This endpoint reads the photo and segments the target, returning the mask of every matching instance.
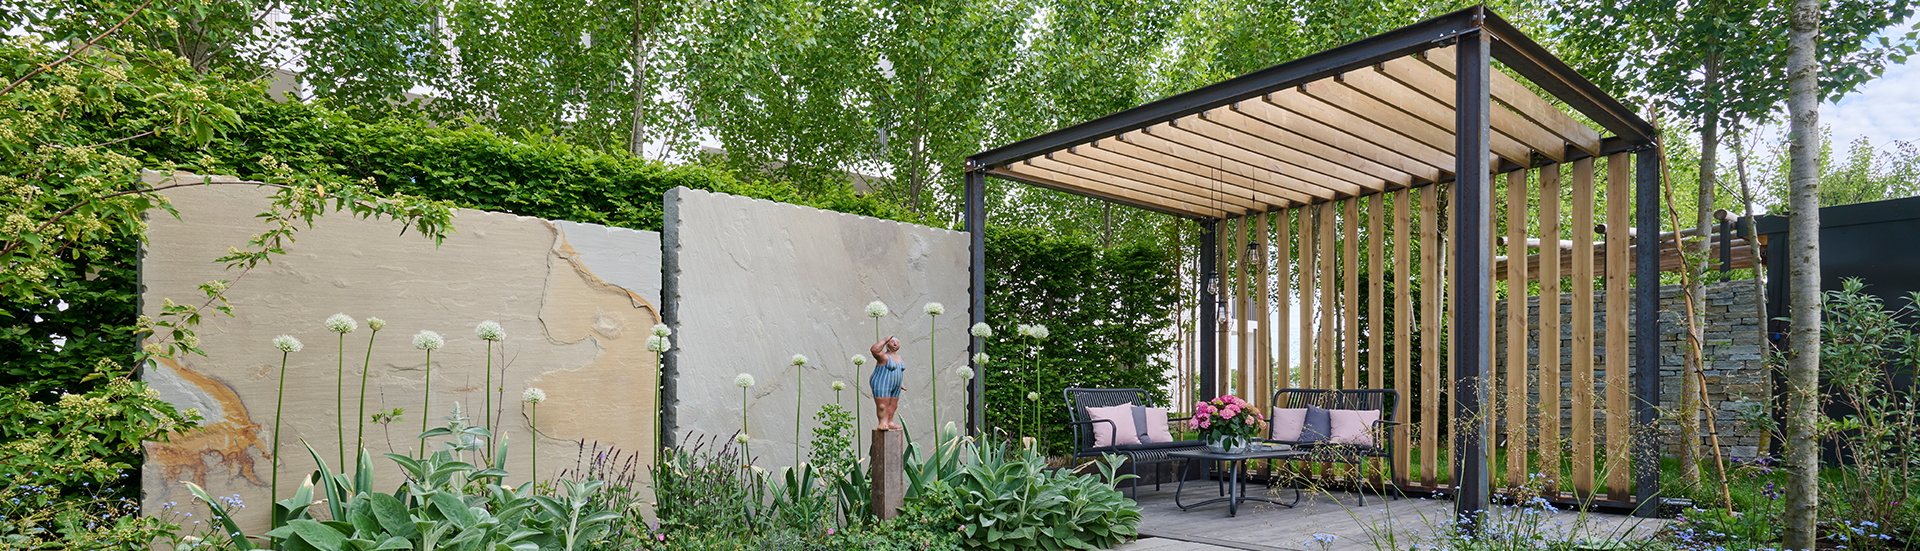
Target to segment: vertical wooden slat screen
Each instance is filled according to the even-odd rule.
[[[1507,269],[1507,340],[1505,350],[1507,483],[1509,488],[1518,488],[1526,482],[1528,467],[1529,408],[1528,403],[1528,326],[1527,226],[1528,198],[1527,170],[1515,170],[1507,174],[1507,222],[1508,226]]]
[[[1441,383],[1440,322],[1442,315],[1442,289],[1439,256],[1442,249],[1438,235],[1438,186],[1420,187],[1420,226],[1419,230],[1421,291],[1420,328],[1422,343],[1420,375],[1422,385],[1420,415],[1421,483],[1430,487],[1438,485],[1437,475],[1440,455]]]
[[[1561,301],[1559,261],[1562,255],[1558,242],[1560,234],[1559,216],[1561,164],[1543,166],[1539,171],[1540,186],[1539,197],[1540,275],[1538,389],[1538,432],[1540,472],[1543,476],[1544,492],[1557,495],[1561,476],[1560,431],[1562,408],[1560,400],[1561,372]],[[1516,257],[1509,254],[1510,263]]]
[[[1237,260],[1234,275],[1234,295],[1230,303],[1235,314],[1234,338],[1236,342],[1235,369],[1232,392],[1235,395],[1245,397],[1248,386],[1250,336],[1249,327],[1249,282],[1250,268],[1247,242],[1251,224],[1253,220],[1249,217],[1237,218],[1234,228],[1234,248],[1231,253]]]
[[[1625,152],[1608,157],[1606,263],[1606,361],[1605,365],[1606,411],[1606,482],[1610,499],[1622,501],[1630,500],[1628,457],[1631,449],[1628,428],[1630,413],[1628,398],[1628,363],[1632,356],[1628,343],[1629,317],[1628,313],[1629,293],[1628,278],[1632,270],[1629,259],[1632,194],[1629,188],[1631,165]],[[1657,227],[1646,231],[1658,231]]]
[[[1392,240],[1395,308],[1393,326],[1395,360],[1394,365],[1394,386],[1400,401],[1393,420],[1402,424],[1395,429],[1393,466],[1396,476],[1393,482],[1396,486],[1405,485],[1410,475],[1411,434],[1415,427],[1408,423],[1414,398],[1411,369],[1413,332],[1410,323],[1415,315],[1409,290],[1414,275],[1409,256],[1409,242],[1413,236],[1409,231],[1408,221],[1414,214],[1410,202],[1414,195],[1409,190],[1395,192],[1392,203],[1394,211]]]
[[[1368,255],[1368,321],[1365,333],[1369,339],[1367,361],[1368,389],[1386,389],[1385,342],[1385,303],[1387,299],[1384,283],[1386,279],[1382,252],[1384,239],[1383,228],[1386,211],[1386,194],[1371,195],[1367,209],[1367,227],[1366,236]],[[1378,488],[1383,468],[1372,468],[1373,481]]]
[[[1341,275],[1344,285],[1342,304],[1343,319],[1341,329],[1336,334],[1343,342],[1343,388],[1351,389],[1360,387],[1359,339],[1362,334],[1358,327],[1360,308],[1358,293],[1360,275],[1358,270],[1359,234],[1360,219],[1358,214],[1359,198],[1345,200],[1342,224],[1344,232],[1342,259],[1344,270]]]
[[[1317,336],[1314,330],[1317,295],[1315,280],[1318,252],[1318,222],[1319,206],[1299,208],[1298,231],[1299,235],[1298,288],[1300,300],[1300,325],[1297,337],[1301,345],[1299,387],[1313,387],[1319,383],[1317,348]]]
[[[1275,387],[1268,392],[1270,400],[1273,389],[1290,387],[1292,368],[1290,353],[1292,305],[1290,290],[1292,286],[1291,271],[1293,238],[1290,229],[1291,220],[1301,209],[1290,209],[1278,213],[1275,243],[1279,259],[1274,263],[1277,274],[1275,285],[1277,291],[1278,313],[1275,330],[1277,336],[1274,355],[1278,362]]]
[[[1592,250],[1595,209],[1593,159],[1576,160],[1573,169],[1572,256],[1572,319],[1571,366],[1572,394],[1570,407],[1572,415],[1572,483],[1577,496],[1584,499],[1592,495],[1594,488],[1593,460],[1594,456],[1594,314],[1594,271]]]
[[[1272,310],[1270,299],[1270,252],[1273,242],[1270,236],[1270,219],[1283,214],[1273,213],[1257,214],[1255,241],[1258,245],[1255,256],[1257,271],[1255,295],[1257,305],[1254,313],[1257,320],[1252,332],[1256,348],[1253,384],[1247,398],[1262,412],[1268,411],[1272,392],[1271,344]]]
[[[1228,261],[1232,256],[1230,247],[1232,220],[1224,220],[1219,223],[1216,246],[1217,258],[1216,276],[1218,284],[1216,300],[1225,300],[1230,305],[1230,266]],[[1219,327],[1216,331],[1217,343],[1215,358],[1216,365],[1207,367],[1215,371],[1214,383],[1215,387],[1205,390],[1211,395],[1225,394],[1228,384],[1228,368],[1230,360],[1225,352],[1229,351],[1230,333],[1226,329],[1229,319],[1225,312],[1220,312],[1216,322]],[[1204,308],[1219,308],[1217,303],[1201,305]]]
[[[1456,285],[1458,278],[1458,240],[1449,231],[1457,218],[1458,202],[1457,185],[1448,185],[1443,195],[1446,199],[1445,221],[1441,230],[1444,253],[1441,258],[1441,270],[1444,275],[1440,291],[1443,297],[1441,324],[1441,335],[1450,341],[1457,327],[1452,324],[1453,310],[1458,307]],[[1453,462],[1457,432],[1462,429],[1456,418],[1458,412],[1454,377],[1459,365],[1451,342],[1442,345],[1441,358],[1444,369],[1440,380],[1445,404],[1440,415],[1445,431],[1442,437],[1441,446],[1444,451],[1439,459],[1445,459],[1451,481],[1458,481],[1458,465]]]
[[[1331,203],[1323,203],[1319,205],[1320,229],[1319,250],[1320,260],[1320,318],[1317,330],[1317,349],[1320,355],[1318,373],[1319,377],[1314,388],[1332,389],[1337,387],[1338,373],[1336,332],[1338,300],[1336,282],[1336,212]]]

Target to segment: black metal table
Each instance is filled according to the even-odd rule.
[[[1238,504],[1247,501],[1259,501],[1292,508],[1300,499],[1299,487],[1294,488],[1294,499],[1289,502],[1282,502],[1262,497],[1246,497],[1244,472],[1246,460],[1291,459],[1307,456],[1308,452],[1295,449],[1279,449],[1265,448],[1257,445],[1252,449],[1239,453],[1219,453],[1208,450],[1198,450],[1174,452],[1169,455],[1189,462],[1197,460],[1227,462],[1229,466],[1229,480],[1225,497],[1207,500],[1189,505],[1181,503],[1180,496],[1187,477],[1182,476],[1175,495],[1176,506],[1184,510],[1226,501],[1229,505],[1229,517],[1237,516]]]

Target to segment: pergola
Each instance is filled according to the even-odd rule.
[[[1659,338],[1639,338],[1628,355],[1628,295],[1634,297],[1634,334],[1659,336],[1658,276],[1657,231],[1631,231],[1658,227],[1656,129],[1494,13],[1480,5],[975,155],[967,160],[965,217],[972,236],[972,322],[985,320],[984,190],[989,176],[1197,220],[1202,228],[1198,378],[1201,399],[1232,391],[1261,404],[1275,388],[1394,388],[1401,396],[1393,485],[1453,492],[1463,513],[1485,510],[1495,485],[1514,489],[1527,482],[1531,441],[1554,496],[1629,506],[1646,513],[1658,488],[1657,442],[1649,437],[1659,399]],[[1509,308],[1504,335],[1496,334],[1496,276],[1524,307],[1529,290],[1570,310],[1571,341],[1529,339],[1563,332],[1561,315],[1531,317],[1528,307]],[[983,427],[984,381],[974,379],[973,427]],[[1505,480],[1494,481],[1494,442],[1505,441]],[[1596,327],[1595,281],[1605,290],[1601,327]],[[1504,242],[1496,240],[1496,208],[1509,220]],[[1451,449],[1451,485],[1439,481],[1446,449]],[[1561,449],[1571,449],[1570,474],[1561,479]],[[1294,298],[1300,302],[1300,327],[1289,327]],[[1563,111],[1548,97],[1576,111],[1603,131]],[[1505,201],[1496,202],[1496,178],[1506,180]],[[1495,59],[1533,87],[1493,67]],[[1502,246],[1521,263],[1495,258]],[[1563,277],[1572,298],[1561,299]],[[1538,359],[1527,351],[1538,340]]]

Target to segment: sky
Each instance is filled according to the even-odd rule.
[[[1876,147],[1895,140],[1908,141],[1920,141],[1920,56],[1908,59],[1907,63],[1889,67],[1882,77],[1871,82],[1839,102],[1823,104],[1819,113],[1821,124],[1832,128],[1831,140],[1836,144],[1846,144],[1861,136],[1867,136]]]

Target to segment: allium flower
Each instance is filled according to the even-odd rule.
[[[749,437],[745,432],[740,432],[734,438],[735,443],[745,444],[751,441]]]
[[[327,330],[332,332],[344,334],[354,332],[357,328],[357,324],[355,320],[343,313],[338,313],[326,319],[324,323]]]
[[[866,357],[862,355],[856,355],[858,354],[852,356],[851,360],[856,366],[860,366],[866,364]]]
[[[488,341],[501,341],[504,337],[504,329],[496,322],[489,320],[480,323],[475,329],[475,333],[478,338]]]
[[[866,306],[866,312],[869,317],[879,318],[888,315],[890,309],[882,302],[877,300],[870,303]]]
[[[289,335],[280,335],[272,340],[273,345],[280,350],[286,353],[299,352],[303,347],[302,343],[297,339]]]
[[[734,380],[735,385],[743,388],[755,386],[755,380],[752,375],[745,373],[739,373]]]
[[[946,312],[943,304],[936,302],[929,302],[924,307],[924,313],[937,316],[942,315]]]
[[[971,380],[974,376],[974,372],[970,367],[962,366],[957,368],[955,372],[957,376],[965,380]]]
[[[795,354],[791,360],[792,365],[799,366],[803,366],[807,363],[808,359],[803,355],[799,354]]]
[[[665,337],[670,336],[672,332],[670,328],[663,324],[657,324],[651,328],[652,334],[656,336]]]
[[[1030,392],[1026,394],[1026,398],[1030,401],[1038,401],[1040,395],[1036,392]]]
[[[986,365],[990,360],[990,356],[984,352],[980,352],[973,356],[972,361],[977,364]]]
[[[653,335],[648,338],[647,343],[647,350],[649,351],[662,353],[671,349],[670,338],[659,335]]]
[[[1038,340],[1046,340],[1050,335],[1050,330],[1043,324],[1034,324],[1030,329],[1032,337]]]
[[[842,391],[846,388],[846,384],[841,381],[832,381],[831,386],[832,390],[838,391]]]
[[[993,336],[993,328],[984,322],[980,322],[971,326],[969,331],[972,336],[984,338]]]
[[[544,391],[538,388],[530,387],[523,392],[522,401],[528,403],[537,404],[545,401],[547,397]]]
[[[384,320],[376,317],[370,317],[366,320],[369,328],[374,331],[379,331],[383,329],[385,325]]]
[[[1016,335],[1022,337],[1032,337],[1033,326],[1026,324],[1016,324]]]
[[[429,351],[438,349],[444,346],[444,339],[434,331],[424,330],[413,337],[413,344],[415,348]]]

